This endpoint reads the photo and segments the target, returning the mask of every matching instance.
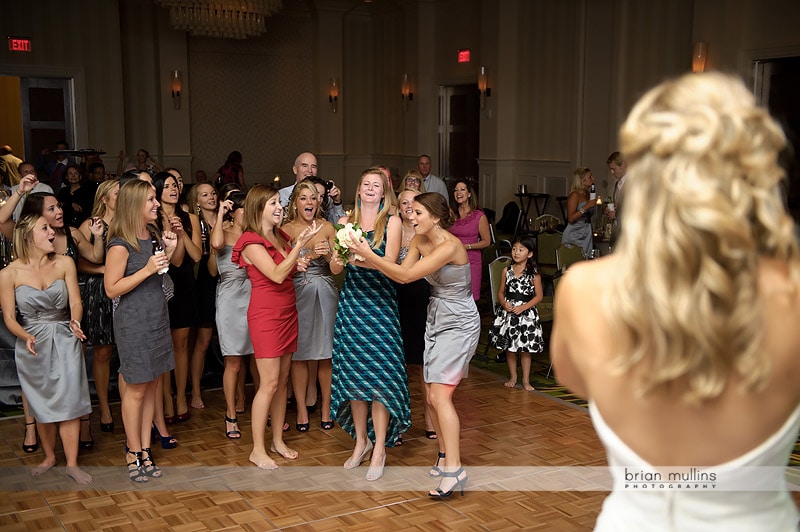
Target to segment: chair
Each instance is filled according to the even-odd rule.
[[[539,270],[543,277],[552,278],[558,270],[556,251],[561,243],[562,234],[556,231],[545,231],[537,234],[537,247],[536,260],[539,267]]]
[[[552,296],[544,296],[542,300],[536,306],[539,315],[540,323],[544,324],[552,322],[554,318],[554,308],[555,290],[562,276],[561,272],[557,272],[553,278],[554,292]],[[549,378],[552,370],[552,360],[551,362],[546,377]],[[549,340],[545,343],[549,345]]]
[[[494,225],[490,223],[489,225],[490,233],[490,240],[495,252],[495,258],[499,257],[503,254],[510,254],[511,248],[511,244],[510,240],[506,239],[498,240],[496,234]]]
[[[532,230],[539,232],[549,230],[556,230],[561,221],[557,217],[550,214],[543,214],[535,219],[535,224]]]
[[[562,273],[570,266],[576,262],[584,260],[583,252],[582,248],[571,244],[561,244],[556,250],[556,257],[557,269]]]
[[[492,316],[496,314],[497,307],[499,303],[498,298],[498,293],[502,277],[502,271],[508,267],[512,262],[510,257],[500,256],[492,261],[489,265],[489,275],[492,306]],[[478,359],[484,362],[488,362],[489,343],[488,338],[483,355],[479,356]]]

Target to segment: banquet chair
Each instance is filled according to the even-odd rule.
[[[552,230],[556,230],[560,222],[559,218],[553,215],[549,214],[543,214],[535,219],[535,223],[532,229],[539,232],[543,231]]]
[[[561,242],[562,234],[556,231],[545,231],[537,234],[537,252],[535,258],[544,281],[551,280],[558,270],[556,251]]]
[[[555,292],[562,276],[562,272],[557,272],[553,279],[554,292],[552,296],[546,296],[538,306],[537,304],[537,309],[539,309],[540,322],[544,321],[542,317],[542,308],[544,304],[544,309],[549,311],[549,321],[552,322],[554,314],[554,306]],[[549,378],[552,371],[552,359],[551,359],[546,377]],[[545,299],[549,299],[549,310],[545,303]],[[549,346],[549,341],[545,343]]]
[[[490,240],[495,252],[495,258],[499,257],[506,254],[510,255],[511,247],[511,241],[508,239],[502,239],[498,240],[496,232],[494,225],[490,223],[489,225],[490,233]]]
[[[504,256],[500,256],[492,261],[489,265],[489,275],[492,306],[492,317],[496,315],[499,303],[498,298],[498,293],[502,277],[502,273],[512,262],[510,257]],[[488,362],[489,342],[487,336],[486,346],[482,355],[477,356],[479,361]]]
[[[570,244],[560,244],[556,250],[556,262],[558,271],[563,273],[568,267],[577,262],[584,260],[583,251],[581,247]]]

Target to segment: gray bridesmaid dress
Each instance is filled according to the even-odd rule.
[[[59,279],[43,290],[25,285],[18,286],[15,290],[16,301],[21,317],[20,323],[27,332],[35,337],[35,356],[28,351],[24,340],[17,339],[15,346],[15,360],[20,383],[27,398],[31,413],[41,423],[54,423],[71,420],[87,415],[92,411],[84,358],[80,341],[74,336],[69,326],[68,294],[65,280]]]
[[[245,355],[252,354],[254,350],[249,333],[247,318],[247,313],[251,295],[251,284],[246,269],[240,268],[231,262],[231,257],[233,246],[225,246],[217,252],[217,263],[219,275],[219,279],[216,290],[216,321],[221,352],[223,356],[228,355]]]
[[[472,293],[470,263],[462,265],[447,265],[425,277],[431,286],[431,295],[428,307],[425,337],[424,369],[424,382],[454,385],[468,374],[469,363],[476,350],[480,333],[480,317]]]
[[[300,272],[293,277],[296,294],[296,303],[298,314],[298,343],[297,348],[292,357],[292,361],[303,361],[331,359],[332,353],[334,325],[338,304],[338,291],[335,285],[329,265],[325,258],[320,257],[310,262],[306,273]]]

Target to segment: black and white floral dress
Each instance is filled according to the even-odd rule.
[[[489,332],[489,343],[497,349],[513,352],[520,352],[535,353],[542,352],[544,346],[542,330],[537,308],[535,306],[517,315],[510,313],[498,306],[495,320]],[[532,275],[525,270],[518,278],[510,265],[506,271],[505,298],[508,302],[516,306],[526,303],[534,298],[535,292]]]

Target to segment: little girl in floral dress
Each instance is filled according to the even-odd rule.
[[[531,353],[542,353],[544,345],[541,324],[536,306],[543,298],[541,277],[533,257],[535,242],[532,237],[524,235],[514,239],[511,252],[512,264],[502,272],[500,287],[498,291],[499,310],[489,333],[489,341],[495,348],[507,351],[506,355],[510,376],[504,386],[514,388],[517,382],[517,353],[519,353],[522,369],[522,383],[525,390],[533,392],[534,388],[530,383]]]

